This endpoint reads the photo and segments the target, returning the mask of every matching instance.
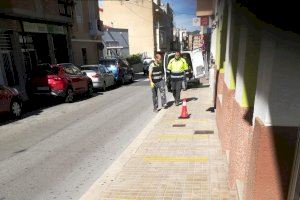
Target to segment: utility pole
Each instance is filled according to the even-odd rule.
[[[160,24],[158,19],[157,24],[156,35],[157,45],[157,49],[156,49],[158,53],[160,50]]]

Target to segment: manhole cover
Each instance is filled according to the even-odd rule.
[[[173,124],[173,127],[185,127],[187,125],[185,124]]]
[[[214,134],[214,131],[210,130],[198,130],[194,131],[194,134]]]

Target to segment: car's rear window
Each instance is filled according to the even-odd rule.
[[[81,70],[89,70],[98,71],[98,66],[81,66]]]
[[[116,60],[100,60],[100,64],[101,64],[108,67],[108,66],[115,65],[116,65]]]
[[[59,63],[61,64],[56,64],[63,67],[74,67],[74,64],[70,63]]]

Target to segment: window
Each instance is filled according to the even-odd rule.
[[[100,60],[100,64],[107,66],[112,66],[110,65],[116,66],[117,65],[116,60],[112,60],[109,59],[105,60]]]
[[[73,65],[73,70],[76,75],[81,75],[82,74],[81,71],[78,67],[74,66]]]
[[[110,70],[106,67],[104,67],[104,68],[106,72],[106,73],[110,73]]]
[[[106,72],[103,66],[100,66],[100,72],[102,73],[106,73]]]
[[[74,72],[72,67],[70,66],[66,66],[68,67],[64,67],[64,71],[68,74],[70,75],[74,75]]]
[[[76,20],[78,24],[82,24],[83,23],[82,14],[82,4],[81,0],[75,0],[75,8],[76,16]]]
[[[74,0],[58,0],[58,4],[59,10],[60,15],[70,17],[72,16],[72,12],[74,4]]]
[[[98,71],[98,66],[96,65],[93,65],[89,66],[81,66],[82,71],[83,70],[87,70]]]

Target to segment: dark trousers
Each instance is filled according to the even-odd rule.
[[[166,104],[166,100],[165,85],[164,80],[162,80],[160,81],[154,84],[156,85],[152,88],[152,96],[154,109],[157,109],[158,107],[158,90],[160,91],[161,99],[162,106],[165,106]]]
[[[171,89],[173,94],[174,100],[175,98],[175,103],[179,103],[180,101],[180,94],[182,87],[182,80],[172,80],[171,78]]]

